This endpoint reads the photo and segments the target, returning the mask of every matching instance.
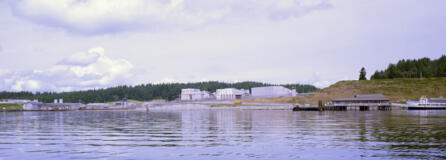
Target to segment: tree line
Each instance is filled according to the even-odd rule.
[[[77,102],[86,103],[100,103],[120,100],[124,98],[142,101],[148,101],[156,99],[174,100],[180,97],[181,89],[188,88],[196,88],[214,93],[217,89],[226,88],[249,89],[253,87],[271,86],[272,84],[248,81],[236,83],[228,83],[213,81],[209,82],[185,83],[150,84],[144,84],[133,86],[128,86],[126,85],[102,89],[94,89],[82,91],[62,92],[10,92],[6,91],[0,92],[0,99],[28,99],[32,100],[36,99],[42,102],[51,103],[55,99],[63,98],[64,102],[79,103]],[[296,89],[296,91],[300,93],[313,92],[319,90],[318,88],[312,85],[298,84],[284,84],[283,86],[290,89]]]
[[[391,64],[384,70],[380,71],[376,71],[371,77],[371,79],[382,79],[405,78],[418,78],[441,77],[446,77],[446,56],[442,55],[439,59],[432,60],[428,58],[423,58],[410,60],[410,59],[406,60],[404,59],[399,61],[395,64]]]

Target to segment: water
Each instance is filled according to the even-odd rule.
[[[446,111],[377,111],[319,112],[305,112],[254,110],[249,111],[231,110],[204,110],[197,111],[154,112],[136,111],[80,111],[58,112],[0,112],[0,159],[130,159],[152,159],[156,160],[171,159],[188,159],[192,160],[209,159],[235,160],[256,159],[409,159],[446,159]]]

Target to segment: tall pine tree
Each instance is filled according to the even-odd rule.
[[[366,75],[366,71],[364,67],[362,67],[360,71],[359,81],[360,80],[367,80]]]

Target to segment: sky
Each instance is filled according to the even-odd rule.
[[[446,53],[446,1],[442,0],[249,0],[59,0],[1,0],[0,8],[0,90],[9,91],[68,91],[110,87],[120,85],[133,85],[151,83],[218,81],[226,82],[257,81],[277,84],[290,83],[310,84],[323,88],[342,80],[351,80],[358,79],[361,67],[366,67],[368,78],[377,70],[384,70],[389,63],[395,63],[399,60],[427,57],[435,59]]]

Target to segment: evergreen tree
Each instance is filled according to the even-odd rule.
[[[376,71],[371,77],[371,79],[381,79],[404,78],[419,78],[442,77],[446,77],[446,55],[442,55],[439,59],[433,60],[426,58],[417,59],[409,60],[401,60],[396,64],[390,64],[387,69],[380,71]]]
[[[360,71],[359,81],[360,80],[367,80],[366,75],[366,71],[364,67],[362,67]]]

